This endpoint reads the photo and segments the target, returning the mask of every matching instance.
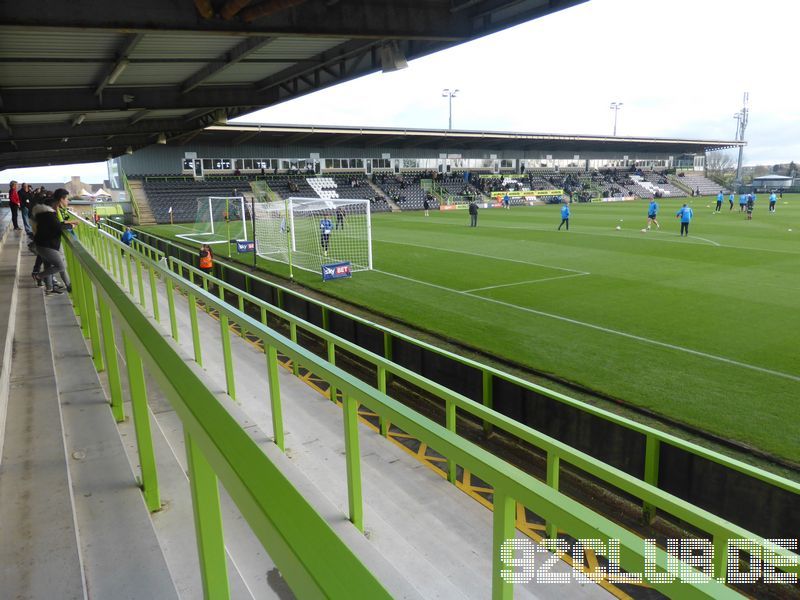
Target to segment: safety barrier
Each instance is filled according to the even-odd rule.
[[[702,503],[711,512],[764,537],[786,537],[785,532],[795,531],[800,523],[800,512],[795,509],[800,499],[800,484],[663,431],[557,392],[476,361],[460,356],[336,308],[272,282],[268,282],[230,264],[217,261],[218,276],[232,295],[242,295],[237,302],[243,307],[243,298],[253,298],[255,307],[267,297],[267,306],[277,306],[293,314],[293,318],[313,321],[324,330],[345,329],[341,322],[352,322],[357,329],[352,341],[362,350],[367,349],[395,363],[405,363],[408,372],[420,372],[413,365],[424,355],[436,357],[453,376],[436,381],[440,389],[455,390],[474,409],[476,402],[499,412],[524,431],[536,431],[616,468],[623,474],[667,492],[694,505]],[[185,249],[163,240],[157,242],[171,255],[192,256]],[[753,511],[747,503],[752,497],[773,507],[769,514]],[[556,435],[564,431],[556,416],[575,428],[575,434],[559,441]],[[642,498],[643,515],[649,522],[656,514],[656,507]],[[684,482],[687,473],[703,473],[705,489],[690,481]],[[161,259],[166,253],[142,241],[141,250]],[[525,423],[525,402],[535,406],[528,412],[540,416],[532,426]],[[485,432],[490,432],[492,424],[484,419]],[[558,407],[559,415],[541,400]]]
[[[381,355],[369,351],[289,312],[172,257],[167,258],[168,266],[158,264],[165,256],[161,251],[136,240],[134,249],[145,254],[147,262],[131,253],[129,257],[136,265],[140,304],[146,303],[140,264],[150,273],[151,288],[155,288],[156,275],[165,278],[173,338],[178,336],[174,315],[174,289],[181,289],[187,295],[196,361],[203,362],[198,339],[196,317],[198,297],[219,313],[228,394],[235,398],[235,371],[230,351],[229,324],[236,323],[240,329],[261,339],[268,357],[270,386],[277,385],[277,352],[291,356],[294,367],[303,366],[329,382],[333,399],[337,388],[343,392],[347,424],[356,419],[357,404],[363,404],[379,416],[381,434],[386,435],[390,422],[446,456],[448,481],[455,482],[456,464],[468,469],[494,487],[495,523],[502,531],[505,539],[512,537],[517,501],[545,519],[549,536],[554,538],[559,530],[575,538],[621,539],[628,555],[624,568],[642,558],[642,539],[558,492],[561,462],[572,465],[640,499],[646,514],[662,510],[709,534],[714,546],[714,574],[724,578],[728,568],[728,544],[731,539],[755,540],[786,560],[790,572],[797,572],[797,556],[734,524],[520,423],[427,379]],[[459,410],[481,420],[485,426],[500,429],[542,450],[548,456],[546,481],[542,482],[502,461],[459,436],[455,430]],[[389,376],[398,377],[445,401],[446,423],[442,428],[386,396],[386,381]],[[298,331],[305,331],[322,340],[326,347],[327,361],[311,354],[308,362],[299,361],[275,339],[284,339],[273,333],[272,342],[264,338],[270,315],[289,323],[291,351],[297,344]],[[377,374],[376,390],[359,381],[359,386],[343,388],[335,364],[336,349],[341,349],[374,366]],[[360,528],[362,522],[359,476],[350,474],[360,472],[357,455],[348,455],[348,484],[351,520]],[[120,255],[116,229],[108,229],[108,236],[99,236],[102,255],[112,257]],[[702,585],[689,591],[670,585],[661,588],[667,595],[695,593],[715,595],[730,591]],[[283,449],[283,438],[279,403],[273,406],[273,423],[276,444]],[[496,565],[494,576],[499,577],[499,539],[496,531],[494,554]],[[249,317],[244,311],[253,306],[261,316],[260,322]],[[653,436],[648,455],[657,459],[657,438]],[[157,294],[152,293],[152,312],[159,321]],[[105,266],[115,272],[125,272],[111,260]],[[236,307],[224,302],[226,293],[236,298]],[[331,308],[323,307],[323,325],[329,320]],[[128,268],[128,284],[133,294],[134,281]],[[218,296],[208,296],[209,286],[217,287]],[[358,434],[353,430],[345,436],[346,442]],[[505,583],[496,580],[496,585],[505,590]],[[508,487],[512,480],[522,485]],[[277,392],[273,386],[273,403]],[[788,487],[796,484],[786,480]]]

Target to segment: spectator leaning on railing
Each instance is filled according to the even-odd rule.
[[[36,232],[34,236],[34,245],[35,251],[44,261],[47,267],[40,273],[34,274],[34,278],[45,281],[46,295],[62,293],[54,284],[53,275],[58,272],[68,292],[71,292],[71,283],[66,270],[65,260],[61,250],[61,236],[64,231],[71,230],[76,223],[68,220],[61,220],[58,211],[68,205],[68,193],[66,189],[58,188],[47,202],[36,206],[34,210],[34,217],[36,221]]]

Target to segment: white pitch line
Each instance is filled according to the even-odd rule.
[[[628,229],[623,232],[613,233],[603,233],[587,231],[575,231],[574,229],[569,232],[572,235],[586,235],[603,237],[633,239],[648,239],[662,242],[690,244],[700,245],[695,240],[700,240],[709,243],[718,247],[750,251],[766,252],[796,255],[800,253],[787,250],[748,247],[726,244],[721,244],[712,240],[695,236],[689,236],[686,240],[673,238],[680,237],[679,235],[669,235],[667,231],[663,233],[667,234],[659,237],[652,236],[645,238],[638,235],[625,235],[628,233],[634,233],[634,229]],[[531,226],[509,226],[489,224],[484,224],[481,228],[506,229],[512,230],[533,231],[549,232],[555,230],[550,228]],[[436,225],[463,226],[456,223],[448,223],[437,222]],[[397,218],[406,222],[416,222],[410,219]]]
[[[800,382],[800,376],[773,370],[741,362],[724,357],[648,338],[554,314],[493,299],[431,283],[396,274],[375,269],[376,272],[457,294],[545,317],[580,326],[656,346],[679,351],[743,368],[764,373],[798,382]]]
[[[721,247],[721,244],[718,243],[712,240],[697,236],[692,236],[690,237],[708,242],[714,245],[714,246]]]
[[[479,291],[483,291],[513,286],[544,282],[569,278],[579,277],[588,275],[591,273],[574,273],[572,274],[559,276],[511,283],[464,290],[461,291],[465,293],[470,293]]]
[[[549,265],[528,261],[495,256],[447,248],[412,243],[391,241],[372,238],[375,241],[398,245],[410,246],[434,250],[454,253],[486,258],[503,261],[535,266],[557,270],[565,271],[582,275],[587,275],[590,273],[573,269]]]

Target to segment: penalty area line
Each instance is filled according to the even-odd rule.
[[[545,278],[497,285],[471,289],[460,291],[463,293],[470,293],[508,287],[535,283],[539,283],[569,278],[580,277],[590,275],[590,273],[577,273],[566,275]]]
[[[748,364],[724,357],[640,336],[563,316],[494,299],[481,296],[470,292],[457,290],[436,284],[392,273],[374,269],[375,272],[453,293],[533,314],[621,337],[664,348],[678,351],[704,358],[790,380],[800,382],[800,376]]]
[[[528,261],[497,256],[488,255],[461,250],[413,243],[401,242],[373,238],[373,241],[384,243],[422,248],[433,250],[486,258],[502,261],[541,267],[556,270],[585,275],[590,273],[578,270]]]

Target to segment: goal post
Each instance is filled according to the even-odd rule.
[[[250,209],[242,196],[233,196],[227,197],[212,196],[197,198],[195,218],[193,223],[189,222],[174,226],[181,228],[185,232],[176,234],[176,237],[197,243],[206,244],[222,244],[234,239],[243,240],[248,238],[247,232],[253,229],[248,227]]]
[[[320,273],[323,264],[350,262],[352,272],[369,270],[373,268],[370,201],[357,199],[332,199],[291,197],[286,200],[255,204],[255,232],[256,252],[261,257],[286,263],[293,267]]]

